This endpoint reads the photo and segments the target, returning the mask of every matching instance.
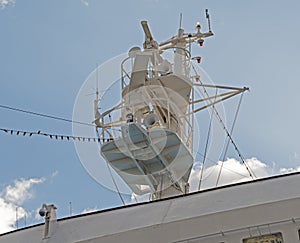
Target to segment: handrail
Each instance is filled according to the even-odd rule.
[[[129,80],[130,79],[130,75],[129,74],[126,70],[124,66],[127,61],[133,58],[133,57],[128,56],[130,57],[125,58],[121,63],[121,75],[122,89],[123,89],[127,86],[124,79],[126,76]],[[173,49],[179,49],[184,51],[186,59],[187,67],[190,65],[191,58],[191,54],[187,49],[180,47],[167,47],[160,50],[163,52],[167,52],[165,51]],[[148,71],[148,75],[155,73],[158,71],[156,65],[152,65],[154,64],[150,65],[149,65],[147,69]],[[149,78],[155,78],[156,76],[154,75],[153,77],[149,76]],[[172,68],[174,64],[175,63],[171,63]],[[133,68],[132,66],[131,69]],[[157,51],[156,49],[155,51]]]
[[[124,73],[126,77],[130,79],[130,77],[128,73],[126,71],[124,67],[124,63],[128,61],[127,60],[131,59],[131,57],[128,57],[124,59],[121,63],[121,83],[122,81],[121,85],[122,89],[126,86],[123,85],[125,84],[124,80],[124,76],[123,73]]]
[[[192,132],[192,124],[189,116],[188,118],[186,114],[185,115],[179,118],[178,121],[181,125],[181,129],[180,129],[176,131],[180,136],[191,152],[193,149],[193,144],[192,139],[193,141]],[[130,60],[132,60],[135,58],[133,57],[128,56],[128,57],[124,59],[121,63],[121,86],[123,91],[128,85],[127,83],[126,85],[125,79],[130,81],[130,72],[132,72],[133,68],[133,64],[131,63],[126,63]],[[154,61],[157,53],[159,55],[163,54],[158,52],[161,51],[166,54],[168,54],[167,50],[174,50],[179,49],[183,51],[183,53],[176,53],[179,55],[185,56],[186,67],[190,66],[191,57],[191,53],[186,49],[181,47],[171,47],[165,46],[167,47],[162,48],[159,50],[154,50],[152,54],[154,57]],[[150,62],[147,68],[148,71],[147,78],[150,79],[161,77],[159,75],[158,68],[156,64],[156,61],[153,63]],[[175,63],[171,62],[171,70],[175,69],[174,68],[174,64]],[[129,64],[128,68],[125,68],[126,64]],[[185,74],[189,76],[191,76],[189,72]],[[183,122],[186,125],[182,126]],[[170,59],[166,58],[167,60]],[[169,117],[169,115],[166,116]]]

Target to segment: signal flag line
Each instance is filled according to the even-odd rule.
[[[37,131],[28,131],[16,130],[12,129],[0,128],[0,132],[1,131],[11,135],[22,136],[26,136],[31,137],[34,135],[44,136],[50,138],[50,139],[61,140],[69,141],[74,140],[72,141],[89,142],[100,142],[101,140],[100,138],[90,137],[82,137],[67,135],[56,134],[44,133],[39,130]]]

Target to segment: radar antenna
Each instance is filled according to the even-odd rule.
[[[145,34],[146,38],[146,40],[151,40],[149,41],[153,40],[153,36],[152,35],[149,27],[147,21],[143,20],[145,21],[141,21],[141,24]]]
[[[144,50],[145,49],[158,49],[158,44],[154,39],[151,32],[149,27],[147,21],[143,20],[142,22],[141,20],[141,23],[143,30],[145,34]]]

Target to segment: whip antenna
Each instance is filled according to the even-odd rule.
[[[208,12],[208,9],[205,10],[206,16],[206,17],[208,21],[209,32],[211,32],[211,25],[210,20],[210,16]]]
[[[179,29],[181,29],[182,25],[182,13],[180,13],[180,18]]]

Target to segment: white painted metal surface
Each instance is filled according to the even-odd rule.
[[[60,220],[50,228],[49,238],[43,240],[44,230],[44,224],[34,227],[6,234],[0,236],[0,243],[26,242],[30,243],[43,242],[60,243],[79,242],[83,243],[134,242],[166,242],[236,243],[242,243],[242,240],[252,236],[281,232],[285,243],[298,243],[298,231],[300,227],[300,172],[286,176],[282,176],[230,186],[163,200],[94,213],[76,217]]]
[[[209,86],[216,89],[214,95],[209,95],[204,84],[200,80],[195,67],[191,69],[191,63],[194,59],[191,55],[191,43],[196,42],[202,46],[204,39],[213,35],[210,29],[205,34],[200,31],[201,25],[197,24],[195,33],[187,33],[180,27],[177,35],[159,44],[155,41],[146,20],[141,22],[145,34],[144,51],[135,46],[129,50],[128,55],[121,63],[121,98],[116,103],[114,107],[99,110],[99,102],[98,91],[96,92],[95,109],[95,121],[101,155],[111,167],[118,174],[134,193],[139,195],[150,193],[152,200],[188,193],[189,187],[189,178],[194,159],[194,123],[194,114],[215,104],[247,90],[246,89],[227,87],[223,86],[222,89],[230,89],[228,93],[218,93],[218,86]],[[199,88],[199,84],[203,89],[198,92],[204,96],[195,100],[195,88]],[[173,51],[171,57],[167,55],[167,51]],[[204,106],[196,108],[199,103]],[[196,75],[199,80],[195,83]]]
[[[101,148],[101,152],[103,156],[124,180],[134,193],[139,194],[158,191],[155,185],[166,187],[159,190],[157,197],[161,198],[164,197],[163,193],[167,193],[168,196],[182,194],[174,188],[173,193],[169,190],[174,181],[178,184],[178,188],[184,188],[188,181],[193,161],[190,151],[182,144],[181,140],[176,133],[168,129],[154,128],[147,132],[135,123],[122,126],[123,137],[106,143]],[[162,173],[168,173],[168,177],[165,178],[163,185],[158,180]],[[149,185],[148,190],[143,190],[137,185]]]

